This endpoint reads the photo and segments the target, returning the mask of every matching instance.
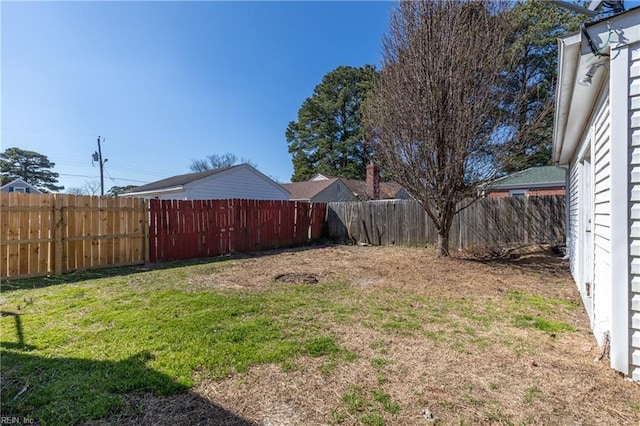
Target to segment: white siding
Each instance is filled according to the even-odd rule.
[[[186,191],[174,191],[172,192],[161,192],[148,194],[143,196],[143,198],[149,199],[172,200],[188,200]]]
[[[630,364],[629,375],[636,380],[640,380],[640,46],[637,44],[629,49],[629,85],[629,94],[630,100],[629,105],[630,171],[630,252],[630,304],[630,355],[629,360]]]
[[[592,280],[594,285],[590,317],[596,338],[601,341],[601,331],[610,332],[610,366],[640,382],[640,31],[640,9],[634,9],[588,27],[593,38],[596,31],[601,38],[611,32],[612,21],[624,36],[611,45],[608,66],[603,68],[598,78],[605,84],[585,88],[575,85],[592,57],[578,53],[580,36],[562,39],[568,44],[561,44],[559,92],[554,135],[555,158],[563,164],[568,161],[570,167],[567,204],[567,234],[572,273],[581,291],[585,281]],[[591,217],[592,233],[588,231]],[[604,93],[596,92],[601,87]],[[586,306],[588,301],[582,294]]]
[[[236,167],[229,170],[191,183],[185,186],[187,196],[178,198],[191,200],[202,199],[233,199],[282,200],[288,200],[288,193],[282,188],[271,183],[262,176],[247,167]]]
[[[578,252],[579,242],[578,232],[579,226],[579,187],[580,165],[575,159],[570,165],[569,174],[569,180],[567,196],[568,221],[567,226],[567,248],[569,256],[571,273],[577,284],[581,281],[581,277],[579,267],[579,256]]]
[[[18,192],[25,193],[38,194],[43,193],[33,186],[24,181],[20,177],[0,187],[0,191],[5,192]]]
[[[312,200],[314,202],[321,202],[319,203],[342,201],[358,201],[357,197],[353,193],[349,188],[340,181],[336,181],[316,195]]]
[[[611,198],[611,157],[609,101],[607,96],[597,111],[593,123],[593,236],[593,258],[594,266],[593,273],[592,314],[592,323],[593,331],[599,343],[604,343],[604,333],[609,332],[611,325]]]

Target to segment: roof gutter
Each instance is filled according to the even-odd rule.
[[[558,39],[559,60],[558,65],[558,80],[556,90],[556,109],[554,117],[553,146],[552,155],[556,164],[568,164],[585,136],[594,105],[609,83],[609,64],[617,49],[638,41],[640,37],[640,8],[634,8],[621,14],[607,17],[595,22],[585,23],[581,32]],[[587,85],[578,84],[579,79]]]
[[[120,194],[120,196],[140,196],[154,194],[162,194],[179,192],[185,189],[183,186],[176,186],[178,187],[165,188],[161,188],[153,190],[139,191],[138,192],[134,191]]]
[[[559,62],[556,104],[556,110],[554,120],[553,145],[552,155],[556,164],[568,164],[584,137],[592,111],[592,106],[595,105],[604,85],[608,82],[609,70],[608,71],[609,57],[594,57],[589,48],[585,54],[583,45],[586,43],[581,33],[559,39]],[[587,78],[585,77],[590,76],[590,83],[580,85],[579,80]],[[610,48],[606,47],[607,53]],[[603,46],[602,51],[606,51]]]
[[[527,183],[515,184],[499,186],[492,186],[486,189],[491,191],[508,190],[514,189],[545,188],[551,188],[564,187],[566,183],[565,180],[553,182],[535,183]]]
[[[553,135],[553,146],[552,153],[553,159],[556,163],[560,162],[560,157],[563,150],[565,141],[564,136],[566,131],[570,106],[574,88],[576,71],[580,54],[580,43],[581,37],[579,33],[568,37],[558,39],[558,48],[559,56],[557,73],[558,77],[556,92],[555,113]]]

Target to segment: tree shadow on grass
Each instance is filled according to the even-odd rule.
[[[121,277],[153,271],[198,265],[213,264],[237,259],[256,258],[272,255],[283,252],[294,252],[315,249],[332,245],[322,242],[314,242],[306,245],[281,248],[258,252],[239,253],[208,258],[201,258],[158,262],[139,265],[116,267],[100,269],[80,270],[58,275],[10,280],[2,279],[0,286],[2,292],[9,292],[17,290],[36,289],[62,284],[75,283],[93,279]]]
[[[67,273],[60,275],[54,275],[39,277],[11,280],[2,282],[2,292],[7,292],[18,290],[34,289],[63,284],[74,283],[103,278],[110,278],[121,277],[158,270],[220,262],[229,260],[229,257],[212,258],[193,259],[182,261],[161,262],[142,265],[116,267],[100,269],[80,270]]]
[[[503,252],[487,252],[482,255],[473,257],[469,256],[460,257],[462,261],[481,263],[486,265],[515,267],[524,271],[539,272],[545,272],[553,274],[565,274],[568,270],[568,262],[563,258],[563,254],[557,246],[544,246],[531,246],[524,248],[517,248],[513,250],[506,250]]]
[[[254,424],[195,394],[166,375],[150,369],[147,364],[153,357],[149,352],[141,352],[122,361],[103,361],[88,359],[37,356],[25,351],[10,349],[13,345],[0,342],[2,359],[1,380],[2,416],[26,419],[34,424],[95,424],[160,425],[167,424],[230,425],[249,426]]]
[[[2,311],[0,316],[12,316],[15,320],[17,342],[0,341],[0,355],[2,362],[0,370],[1,404],[3,418],[21,419],[21,423],[44,424],[147,424],[151,425],[170,424],[229,425],[247,426],[253,424],[191,392],[186,387],[166,375],[150,369],[146,364],[155,358],[149,351],[142,351],[122,361],[103,361],[90,359],[37,356],[32,353],[39,348],[25,343],[20,313]]]

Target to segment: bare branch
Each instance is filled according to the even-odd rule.
[[[199,172],[214,169],[229,167],[241,163],[245,163],[257,169],[257,164],[249,159],[243,157],[239,159],[235,154],[230,153],[226,153],[221,155],[215,154],[207,156],[205,159],[193,159],[190,168],[193,172]]]

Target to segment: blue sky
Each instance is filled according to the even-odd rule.
[[[15,146],[45,154],[56,164],[53,170],[61,174],[59,182],[67,188],[84,186],[85,181],[99,181],[99,168],[92,166],[91,155],[97,148],[97,136],[105,138],[102,148],[106,159],[105,191],[115,185],[141,184],[188,172],[191,160],[228,152],[253,160],[261,172],[288,183],[293,170],[284,135],[288,122],[297,119],[297,111],[325,74],[342,65],[357,66],[380,63],[382,34],[387,30],[390,2],[11,2],[1,1],[1,150]]]

